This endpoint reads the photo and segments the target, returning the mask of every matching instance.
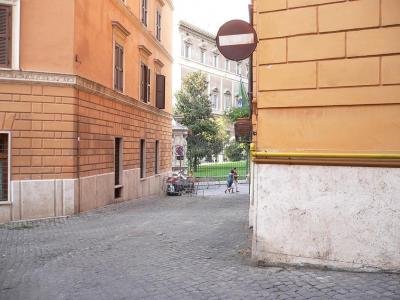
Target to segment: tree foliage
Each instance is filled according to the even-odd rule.
[[[225,150],[225,154],[229,160],[230,161],[239,161],[245,159],[246,159],[246,145],[242,143],[239,143],[233,140],[226,146]]]
[[[219,128],[212,115],[211,103],[207,94],[208,84],[206,77],[200,72],[191,73],[183,79],[182,87],[176,95],[177,102],[175,108],[175,114],[183,117],[181,123],[189,128],[190,133],[187,139],[188,147],[187,156],[191,169],[196,170],[201,160],[208,155],[216,155],[222,151],[223,147],[223,142],[218,133]]]

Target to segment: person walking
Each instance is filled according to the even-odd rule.
[[[238,187],[238,176],[237,169],[235,166],[233,169],[234,173],[233,174],[233,189],[237,192],[239,192]]]
[[[225,195],[228,191],[228,193],[232,193],[233,189],[232,187],[233,181],[233,179],[234,173],[233,168],[228,175],[227,178],[227,187],[225,191]]]

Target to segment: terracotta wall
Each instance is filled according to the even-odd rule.
[[[72,74],[74,70],[74,19],[75,1],[71,0],[55,0],[21,0],[21,27],[20,50],[20,65],[22,70],[31,71],[39,71],[61,73]]]
[[[12,169],[11,180],[63,179],[76,178],[76,117],[72,114],[77,111],[75,92],[74,88],[67,88],[28,84],[13,84],[1,83],[0,88],[0,130],[11,131],[12,136],[11,145],[12,152],[11,157]]]
[[[105,98],[77,90],[71,87],[60,87],[30,84],[0,84],[0,130],[12,132],[11,146],[12,150],[12,180],[59,179],[77,178],[78,147],[77,137],[80,136],[80,177],[95,175],[114,172],[114,137],[122,137],[124,141],[124,170],[139,168],[139,151],[140,139],[145,139],[147,148],[146,155],[147,176],[154,175],[154,147],[156,139],[160,141],[160,172],[170,171],[171,125],[170,118],[166,116],[160,116],[155,112],[142,110]]]
[[[160,154],[159,163],[160,161],[159,173],[168,172],[171,168],[171,161],[170,154],[172,134],[171,119],[165,116],[160,116],[154,112],[134,108],[100,96],[79,91],[78,95],[79,101],[79,130],[80,143],[79,147],[80,151],[80,176],[82,177],[114,172],[114,138],[119,137],[123,138],[123,166],[124,170],[135,169],[140,167],[139,155],[140,151],[140,140],[145,138],[146,144],[146,177],[154,175],[155,157],[155,141],[159,139]]]
[[[292,151],[377,152],[398,152],[400,148],[400,51],[400,0],[359,0],[355,1],[335,0],[254,0],[255,10],[254,19],[260,42],[254,58],[255,74],[255,105],[257,110],[254,118],[258,150]]]
[[[139,86],[141,61],[150,67],[152,76],[151,81],[151,105],[155,106],[155,88],[156,60],[160,61],[164,66],[159,69],[159,73],[166,76],[166,111],[171,112],[172,82],[172,59],[170,55],[171,51],[172,29],[172,9],[167,0],[162,7],[158,0],[149,1],[148,27],[143,26],[140,21],[140,1],[128,1],[126,6],[119,0],[98,0],[95,5],[88,5],[87,0],[76,0],[75,15],[75,45],[74,54],[76,59],[74,66],[76,74],[101,84],[109,88],[113,89],[113,62],[114,40],[124,47],[124,89],[123,93],[138,100],[140,93]],[[155,38],[155,10],[156,4],[162,8],[162,39],[160,44]],[[112,25],[112,21],[117,21],[130,33],[125,38]],[[140,53],[139,46],[143,46],[150,51],[150,55]]]

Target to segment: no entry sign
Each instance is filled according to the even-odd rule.
[[[253,53],[256,48],[258,41],[257,35],[253,27],[248,23],[242,20],[231,20],[222,25],[219,30],[216,37],[216,43],[219,50],[223,56],[231,60],[238,61],[243,60],[247,58]]]

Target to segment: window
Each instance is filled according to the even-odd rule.
[[[218,67],[218,54],[214,54],[213,59],[213,65],[214,67]]]
[[[147,28],[147,16],[148,8],[147,4],[148,6],[147,0],[142,0],[141,15],[142,13],[141,17],[141,21],[143,25],[144,24]]]
[[[141,66],[141,75],[140,98],[143,102],[150,102],[150,92],[151,74],[150,70],[146,65],[142,63]]]
[[[211,106],[212,104],[212,109],[214,110],[218,110],[219,108],[219,97],[218,93],[213,93],[211,99],[212,97]]]
[[[206,63],[206,50],[204,49],[200,49],[201,53],[201,63],[204,64]]]
[[[156,39],[159,41],[161,41],[161,13],[159,9],[157,9],[156,16]]]
[[[160,109],[165,109],[165,76],[163,75],[157,74],[156,77],[156,107]]]
[[[227,109],[231,107],[232,106],[231,95],[229,91],[228,90],[225,94],[224,92],[224,105],[225,109]]]
[[[189,43],[185,43],[184,48],[184,57],[186,58],[190,58],[191,54],[191,47]]]
[[[115,44],[115,50],[114,75],[114,89],[119,91],[122,92],[123,90],[123,47],[116,43]]]
[[[228,59],[226,59],[225,62],[225,70],[228,71],[229,71],[229,69],[230,63]]]
[[[241,63],[237,63],[236,66],[236,73],[237,75],[241,75]]]
[[[155,167],[154,165],[155,170],[155,174],[158,174],[159,172],[159,141],[157,141],[159,140],[155,141]]]
[[[7,133],[0,133],[0,201],[8,201],[9,179],[9,134]]]
[[[140,141],[140,178],[144,178],[145,176],[145,154],[146,156],[145,149],[145,141],[146,140],[142,139]]]
[[[12,10],[10,6],[0,5],[0,67],[7,68],[11,68],[11,33],[12,29],[11,14]]]
[[[114,197],[116,198],[120,198],[122,194],[122,184],[121,180],[122,170],[122,160],[123,162],[122,155],[122,148],[123,150],[122,142],[122,138],[115,138],[114,145],[114,165],[115,181],[114,186],[115,184]]]

